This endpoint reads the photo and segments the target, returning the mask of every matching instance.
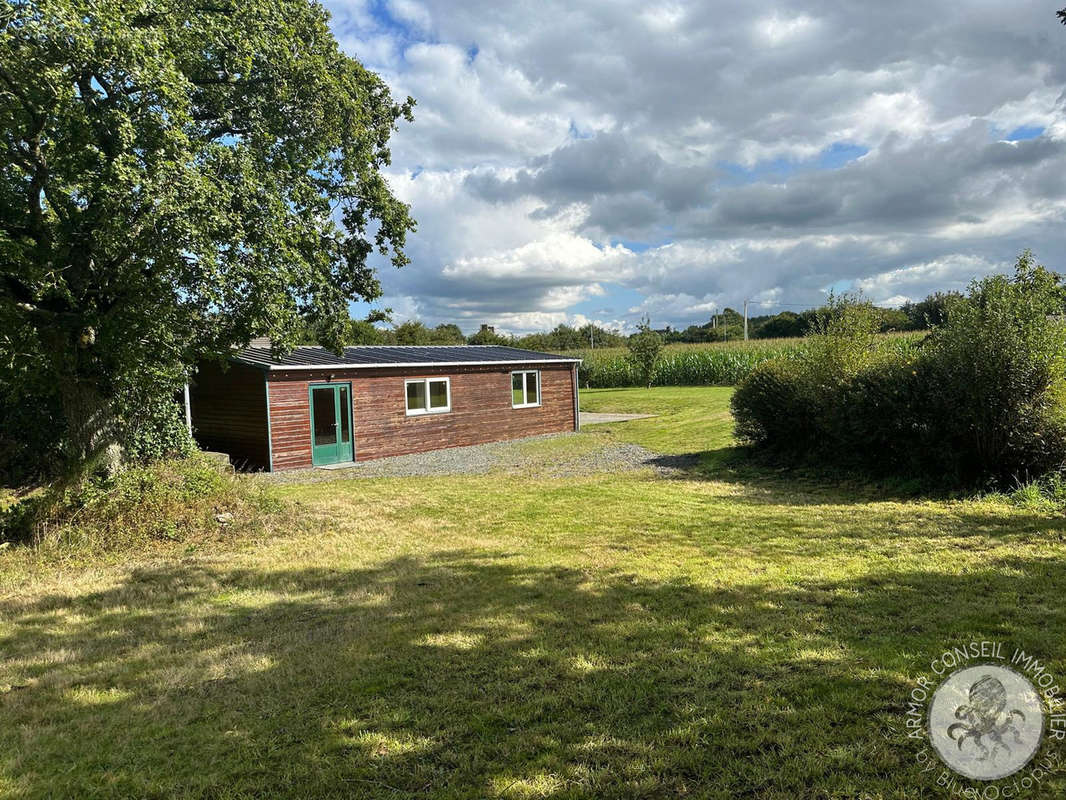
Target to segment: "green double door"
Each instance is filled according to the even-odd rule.
[[[353,461],[353,453],[351,427],[350,385],[346,384],[329,384],[327,385],[311,385],[310,390],[311,424],[312,434],[312,464],[319,466]]]

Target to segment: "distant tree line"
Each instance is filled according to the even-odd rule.
[[[541,351],[558,351],[626,346],[630,337],[590,323],[580,327],[561,324],[550,331],[519,336],[499,333],[484,324],[477,332],[467,335],[455,324],[440,324],[432,328],[415,319],[393,325],[389,313],[375,312],[366,319],[349,319],[340,339],[349,345],[501,345]],[[879,323],[880,332],[923,330],[943,324],[947,305],[963,296],[956,292],[937,292],[916,303],[908,302],[898,309],[871,307]],[[749,339],[802,338],[811,333],[830,311],[828,304],[797,313],[785,311],[772,315],[750,316],[748,320]],[[743,315],[728,307],[703,324],[690,326],[682,330],[666,327],[655,331],[665,343],[694,343],[732,341],[743,338]],[[300,337],[300,344],[314,344],[327,338],[310,325]]]
[[[946,306],[962,296],[957,292],[936,292],[917,302],[908,302],[898,309],[873,307],[881,332],[924,330],[944,323]],[[749,316],[748,323],[749,338],[757,339],[802,337],[811,333],[830,310],[827,305],[798,312],[785,311],[772,315]],[[723,312],[715,315],[706,323],[679,330],[668,327],[657,331],[667,343],[693,343],[735,340],[743,338],[744,329],[742,313],[727,307]]]
[[[409,320],[393,326],[387,315],[379,313],[369,318],[349,320],[343,339],[347,345],[500,345],[536,350],[552,351],[625,346],[628,338],[616,332],[590,323],[580,327],[561,324],[548,332],[517,336],[498,333],[490,326],[483,326],[476,332],[466,336],[456,324],[440,324],[432,328],[417,320]],[[314,344],[321,340],[319,333],[309,326],[301,338],[301,344]]]

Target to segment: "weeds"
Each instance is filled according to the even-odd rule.
[[[152,540],[186,541],[232,529],[261,525],[263,518],[281,510],[281,505],[261,484],[246,476],[236,475],[212,460],[198,455],[184,459],[164,460],[145,466],[131,467],[111,477],[87,477],[72,485],[58,485],[26,495],[0,512],[0,541],[39,547],[102,550],[128,548]]]

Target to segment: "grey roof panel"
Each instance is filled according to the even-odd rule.
[[[235,353],[234,358],[237,362],[270,369],[281,369],[327,367],[374,367],[440,365],[469,365],[558,362],[575,363],[582,359],[554,354],[502,346],[386,346],[369,345],[345,347],[341,356],[317,346],[296,347],[292,352],[277,359],[273,358],[269,348],[249,347]]]

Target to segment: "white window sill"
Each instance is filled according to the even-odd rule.
[[[448,408],[444,408],[427,410],[409,410],[406,412],[406,416],[421,416],[425,415],[449,413],[452,409]]]

